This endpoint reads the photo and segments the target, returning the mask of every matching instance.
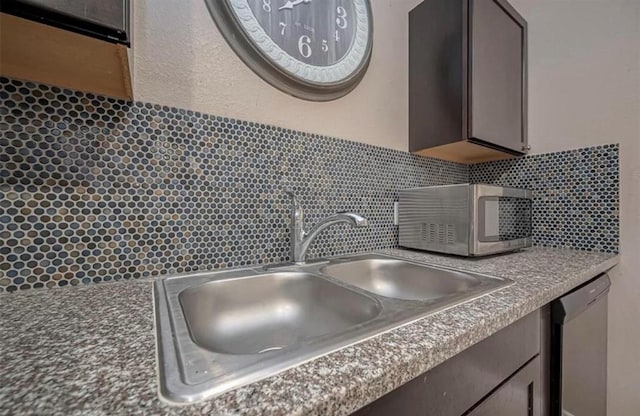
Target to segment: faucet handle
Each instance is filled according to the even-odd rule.
[[[297,197],[292,188],[287,188],[289,187],[285,188],[284,187],[284,191],[291,199],[295,209],[299,209],[302,207],[301,206]]]
[[[303,228],[304,222],[304,213],[301,205],[292,188],[286,187],[284,191],[291,199],[291,207],[292,223],[295,223],[296,227],[301,229],[303,234],[304,232]]]

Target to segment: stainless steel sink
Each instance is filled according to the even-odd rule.
[[[191,287],[181,292],[179,298],[192,339],[199,346],[215,353],[236,355],[241,354],[258,354],[287,348],[327,334],[337,334],[374,318],[380,313],[381,308],[375,300],[308,273],[290,272],[279,272],[248,277],[214,281]]]
[[[509,280],[439,267],[377,254],[369,254],[327,260],[308,264],[202,273],[168,277],[156,281],[154,285],[159,376],[161,396],[167,401],[184,403],[212,397],[369,338],[511,284]]]
[[[371,257],[364,256],[360,258],[350,259],[343,262],[328,265],[320,269],[322,273],[341,281],[379,295],[392,298],[410,300],[431,300],[460,293],[469,292],[482,283],[481,279],[476,276],[467,273],[414,263],[399,259]]]

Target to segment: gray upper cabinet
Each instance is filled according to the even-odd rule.
[[[2,0],[0,11],[20,17],[47,24],[109,42],[118,43],[130,46],[131,35],[130,22],[130,0],[86,0],[82,1],[72,0]]]
[[[2,42],[0,49],[0,76],[32,81],[129,100],[133,99],[131,53],[131,9],[133,2],[126,0],[0,0],[0,38]]]
[[[409,147],[412,152],[458,162],[469,163],[507,158],[525,154],[527,150],[527,23],[506,0],[426,0],[410,12],[409,103]]]

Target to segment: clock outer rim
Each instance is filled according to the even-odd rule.
[[[215,24],[236,55],[257,75],[265,81],[284,92],[295,97],[311,101],[329,101],[338,99],[350,93],[362,80],[370,63],[373,46],[373,13],[371,4],[369,0],[365,0],[369,25],[367,46],[364,57],[356,69],[346,78],[340,82],[318,84],[295,76],[273,63],[248,36],[228,4],[227,0],[204,0]]]

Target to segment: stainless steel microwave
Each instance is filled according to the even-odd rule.
[[[399,232],[399,244],[403,247],[466,256],[483,256],[525,248],[532,246],[532,192],[528,190],[480,184],[459,184],[408,189],[399,192],[398,214]]]

